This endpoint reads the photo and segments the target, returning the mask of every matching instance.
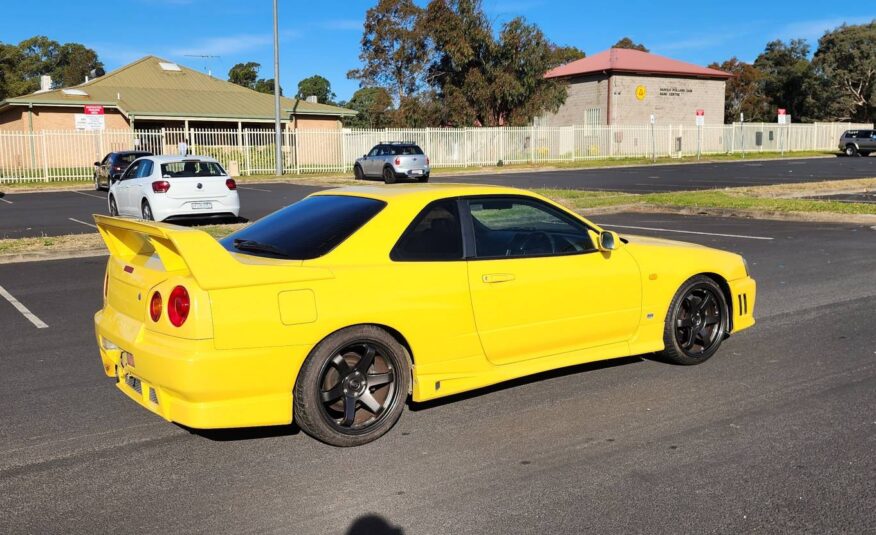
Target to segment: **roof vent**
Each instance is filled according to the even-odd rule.
[[[305,98],[306,102],[311,103],[318,103],[318,97],[315,95],[310,95]]]
[[[80,89],[62,89],[62,93],[65,95],[72,96],[88,96],[88,93]]]
[[[181,68],[176,63],[164,62],[159,62],[160,68],[165,71],[180,72]]]

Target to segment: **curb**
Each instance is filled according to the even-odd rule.
[[[41,252],[32,252],[16,253],[5,255],[0,254],[0,264],[8,264],[34,262],[58,260],[93,257],[108,256],[108,251],[104,248],[98,249],[88,249],[73,251]]]

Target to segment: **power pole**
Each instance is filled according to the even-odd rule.
[[[279,54],[278,8],[278,0],[273,0],[274,38],[274,94],[275,116],[275,172],[278,176],[282,175],[284,170],[282,150],[281,116],[280,95]]]

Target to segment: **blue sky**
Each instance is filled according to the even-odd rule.
[[[780,1],[737,0],[733,2],[650,1],[592,2],[577,0],[484,0],[483,5],[496,26],[518,15],[538,24],[550,39],[558,44],[578,46],[590,54],[601,51],[625,35],[645,44],[654,52],[701,65],[735,56],[751,62],[770,39],[808,38],[814,49],[823,32],[844,22],[861,23],[876,18],[876,5],[856,1],[854,13],[845,17],[835,3],[814,0]],[[272,0],[37,0],[33,2],[8,2],[0,19],[0,41],[16,43],[32,35],[43,34],[62,42],[77,41],[95,49],[109,70],[151,53],[198,69],[212,68],[214,75],[225,77],[229,68],[237,62],[256,61],[262,64],[261,76],[272,78]],[[346,79],[347,70],[358,67],[359,44],[365,12],[376,2],[363,0],[305,1],[280,0],[281,82],[287,94],[293,94],[299,80],[316,73],[328,77],[339,99],[348,99],[358,87],[358,82]],[[191,55],[212,55],[218,59],[200,59]]]

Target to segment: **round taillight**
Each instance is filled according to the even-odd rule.
[[[168,307],[168,316],[171,322],[174,326],[179,327],[186,321],[190,310],[190,298],[186,289],[181,286],[176,286],[172,291],[169,298]]]
[[[159,292],[155,292],[152,296],[150,303],[150,316],[153,322],[158,322],[161,316],[162,310],[162,300],[161,296]]]
[[[230,190],[235,190],[238,188],[234,179],[230,178],[226,180],[226,187]]]

